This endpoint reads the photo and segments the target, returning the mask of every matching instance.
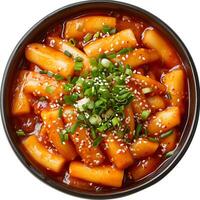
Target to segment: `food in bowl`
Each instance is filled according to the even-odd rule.
[[[44,37],[36,42],[28,44],[24,52],[25,62],[13,82],[12,114],[14,126],[24,153],[38,166],[55,179],[77,188],[99,191],[105,188],[120,188],[125,186],[127,182],[135,182],[142,179],[152,173],[169,157],[173,154],[179,141],[187,112],[187,82],[182,60],[170,41],[151,25],[135,16],[131,16],[113,12],[103,13],[80,16],[56,25],[43,33]]]

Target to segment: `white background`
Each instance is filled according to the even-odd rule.
[[[63,6],[78,1],[68,0],[39,0],[2,0],[0,3],[0,79],[1,81],[5,66],[11,52],[19,40],[29,28],[39,20],[49,13]],[[56,200],[73,199],[79,199],[75,197],[69,196],[54,189],[41,182],[32,175],[20,162],[12,150],[8,142],[2,127],[2,123],[0,121],[0,199],[19,199],[23,200],[27,199],[31,200],[40,199]],[[196,134],[190,147],[184,157],[174,169],[166,177],[156,184],[140,192],[123,198],[123,199],[146,200],[152,199],[156,200],[183,199],[181,200],[196,199],[200,198],[199,188],[200,172],[200,134],[199,136],[200,126],[198,126]],[[199,74],[200,74],[200,53],[199,49],[200,41],[200,26],[199,22],[200,16],[200,10],[199,1],[195,0],[185,1],[168,0],[166,1],[154,0],[148,1],[150,0],[127,0],[123,2],[130,2],[151,12],[166,22],[182,39],[192,55]]]

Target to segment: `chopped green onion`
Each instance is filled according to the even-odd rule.
[[[73,78],[71,81],[72,84],[76,84],[79,79],[80,78],[82,77],[76,77],[78,76],[74,77]]]
[[[62,118],[63,112],[62,108],[60,107],[58,110],[58,117],[61,118]]]
[[[113,126],[119,125],[119,118],[115,117],[111,120]]]
[[[54,77],[57,81],[65,79],[64,78],[64,77],[58,74],[55,74]]]
[[[146,129],[144,129],[144,135],[147,136],[148,134],[148,130]]]
[[[144,88],[142,88],[142,90],[143,94],[147,94],[153,92],[153,89],[148,87]]]
[[[166,132],[161,134],[160,137],[162,139],[167,137],[171,135],[174,131],[172,130],[170,130]]]
[[[91,135],[92,139],[95,139],[97,136],[94,128],[92,126],[91,129]]]
[[[116,58],[116,53],[108,53],[110,54],[106,54],[106,57],[110,59],[112,59]]]
[[[101,63],[103,66],[104,67],[109,67],[109,66],[111,63],[111,61],[105,58],[104,57],[101,61]]]
[[[39,71],[40,74],[47,74],[48,71],[44,70]]]
[[[78,99],[79,95],[77,93],[73,93],[72,95],[71,93],[71,99],[72,101],[76,101]]]
[[[103,25],[102,31],[104,34],[109,33],[111,33],[109,32],[113,29],[111,27],[107,25]]]
[[[76,130],[80,124],[81,123],[77,122],[76,123],[72,125],[71,130],[71,134],[74,134]]]
[[[79,56],[75,57],[74,61],[77,62],[82,62],[83,60],[83,58]]]
[[[84,78],[80,77],[76,80],[76,85],[81,86],[82,86],[84,82]]]
[[[89,61],[92,66],[93,67],[98,65],[97,60],[96,59],[92,57],[92,58],[89,59]]]
[[[89,122],[93,125],[97,125],[101,123],[102,121],[101,117],[99,115],[95,114],[94,114],[89,118]]]
[[[69,41],[69,42],[72,46],[76,46],[77,42],[74,38],[70,38]]]
[[[64,95],[63,100],[64,98],[64,103],[68,105],[73,105],[74,102],[69,94],[69,97],[68,95]]]
[[[100,99],[95,102],[95,107],[97,108],[104,103],[104,101]]]
[[[138,138],[142,130],[142,124],[137,124],[135,135],[137,139]]]
[[[131,48],[124,48],[117,52],[119,53],[116,54],[122,55],[128,53],[134,49],[130,47]]]
[[[99,38],[100,36],[100,32],[96,32],[93,37],[94,38]]]
[[[63,88],[65,92],[67,92],[71,91],[74,85],[69,83],[68,83],[64,85]]]
[[[84,114],[79,114],[77,118],[79,121],[84,121],[85,119],[85,118]]]
[[[26,135],[24,131],[21,129],[20,129],[16,131],[16,134],[19,136],[25,136]]]
[[[158,142],[159,141],[158,138],[150,137],[148,137],[148,140],[152,142]]]
[[[104,124],[97,128],[97,129],[99,132],[103,132],[104,131],[108,129],[106,128],[108,128],[106,123]]]
[[[167,158],[171,157],[174,153],[174,150],[170,151],[165,154],[166,159]]]
[[[83,41],[85,43],[86,43],[92,39],[93,35],[90,33],[88,33],[84,36]]]
[[[111,109],[110,109],[108,110],[107,110],[104,117],[106,118],[104,119],[109,119],[114,113],[115,112]]]
[[[101,142],[103,138],[101,137],[103,136],[99,136],[94,140],[93,145],[95,147],[97,147]]]
[[[141,117],[143,121],[147,120],[147,119],[151,113],[151,111],[149,110],[144,110],[143,112],[142,110]]]
[[[94,107],[94,101],[91,100],[86,104],[88,109],[92,110]]]
[[[72,57],[72,55],[69,51],[65,50],[64,53],[66,56],[71,57]]]
[[[74,69],[76,71],[81,71],[82,67],[83,67],[83,63],[81,62],[75,62]]]
[[[54,92],[55,88],[53,86],[49,85],[48,87],[47,85],[45,91],[50,94],[52,94]]]
[[[65,132],[64,130],[60,132],[59,136],[62,144],[64,144],[66,140],[67,141],[69,139],[67,131]]]
[[[48,71],[47,74],[49,77],[53,77],[54,75],[52,72]]]
[[[117,28],[113,28],[110,30],[110,34],[115,34],[117,30],[115,29]]]
[[[126,67],[125,74],[131,76],[133,73],[131,69],[127,68]]]
[[[90,97],[94,95],[95,93],[95,88],[93,87],[86,89],[84,93],[85,96]]]

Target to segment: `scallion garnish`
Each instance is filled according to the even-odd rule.
[[[52,72],[48,71],[47,74],[49,77],[53,77],[54,75]]]
[[[74,58],[74,61],[77,62],[82,62],[83,60],[83,58],[79,56],[78,56]]]
[[[94,140],[93,145],[95,147],[97,147],[101,142],[103,138],[101,137],[103,136],[99,136]]]
[[[103,132],[108,129],[108,127],[106,123],[104,124],[97,128],[97,129],[99,132]]]
[[[78,128],[80,124],[81,123],[77,122],[76,123],[72,125],[71,130],[71,132],[69,133],[74,134],[77,128]]]
[[[105,35],[107,33],[112,34],[116,33],[116,28],[113,28],[107,25],[104,25],[102,29],[102,31]]]
[[[66,56],[71,57],[72,57],[72,55],[69,51],[65,50],[64,53]]]
[[[148,87],[144,88],[142,88],[142,90],[143,94],[147,94],[153,92],[153,89]]]
[[[117,54],[121,55],[126,54],[133,50],[134,49],[130,47],[128,48],[124,48],[117,52]]]
[[[40,74],[47,74],[48,71],[44,70],[39,71]]]
[[[81,62],[75,62],[74,69],[76,71],[81,71],[82,67],[83,67],[83,63]]]
[[[54,77],[57,81],[65,79],[64,78],[64,77],[58,74],[55,74]]]
[[[152,137],[148,137],[148,140],[152,142],[158,142],[159,141],[158,138]]]
[[[72,81],[71,79],[71,84],[76,84],[76,83],[80,77],[74,76],[76,77],[73,77]]]
[[[67,141],[69,139],[68,132],[69,131],[63,130],[59,133],[59,136],[62,144],[66,143],[64,142]]]
[[[138,123],[140,124],[137,124],[136,130],[135,133],[135,137],[138,138],[139,137],[142,130],[142,124]]]
[[[95,139],[97,136],[95,129],[92,127],[91,128],[91,135],[92,139]]]
[[[100,32],[96,32],[93,36],[94,39],[95,37],[95,39],[100,37]]]
[[[20,129],[16,131],[16,134],[19,136],[25,136],[26,135],[24,131],[21,129]]]
[[[118,117],[114,117],[111,121],[113,126],[119,125],[119,118]]]
[[[46,87],[45,91],[50,94],[52,94],[54,92],[55,88],[53,86],[50,85],[46,86]]]
[[[107,25],[104,25],[102,29],[102,31],[104,34],[109,33],[111,33],[109,32],[113,29],[109,26]]]
[[[103,66],[104,67],[109,67],[109,66],[111,63],[111,61],[105,58],[104,57],[101,61],[101,63]]]
[[[58,117],[61,118],[62,118],[63,113],[63,109],[60,107],[58,110]]]
[[[64,98],[64,103],[68,105],[73,105],[74,103],[74,101],[71,95],[64,95],[63,100]]]
[[[149,110],[144,110],[143,112],[142,110],[141,117],[143,121],[147,120],[147,119],[151,113],[151,111]]]
[[[107,55],[106,53],[106,57],[109,59],[113,59],[116,58],[116,53],[109,53]]]
[[[90,33],[88,33],[84,36],[83,41],[85,43],[86,43],[90,41],[92,39],[93,35]]]
[[[70,38],[69,41],[69,42],[72,46],[76,46],[77,42],[74,38]]]
[[[95,114],[94,114],[89,118],[89,122],[93,125],[97,125],[101,123],[102,121],[101,117],[99,115]]]
[[[170,130],[166,132],[161,134],[160,137],[162,139],[167,137],[171,135],[174,131],[172,130]]]
[[[64,85],[63,88],[65,92],[67,92],[71,91],[74,85],[69,83],[68,83]]]
[[[94,58],[90,58],[89,61],[92,67],[96,67],[98,64],[96,59]]]
[[[174,150],[170,151],[165,154],[166,159],[167,158],[171,157],[174,153]]]

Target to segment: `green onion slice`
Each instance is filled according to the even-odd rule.
[[[173,155],[175,150],[174,150],[167,152],[165,155],[166,158],[168,158],[172,156]]]
[[[64,53],[66,56],[71,57],[72,57],[72,55],[69,51],[65,50]]]
[[[135,135],[137,139],[138,138],[142,130],[142,124],[138,123],[140,124],[137,124]]]
[[[141,117],[143,121],[147,120],[147,119],[151,113],[151,111],[149,110],[144,110],[143,112],[142,110]]]
[[[88,33],[84,36],[83,41],[85,43],[86,43],[92,39],[93,35],[90,33]]]
[[[63,113],[63,109],[60,107],[58,110],[58,117],[61,118],[62,118]]]
[[[97,147],[101,142],[103,138],[101,137],[103,136],[99,136],[94,140],[93,145],[95,147]]]
[[[81,71],[81,70],[83,67],[83,63],[81,62],[76,61],[74,66],[74,70],[77,71]]]
[[[171,135],[174,131],[172,130],[170,130],[166,132],[161,134],[160,137],[162,139],[167,137]]]
[[[143,94],[147,94],[153,92],[153,89],[148,87],[142,89]]]
[[[21,129],[20,129],[16,131],[16,134],[19,136],[25,136],[26,135],[24,131]]]

